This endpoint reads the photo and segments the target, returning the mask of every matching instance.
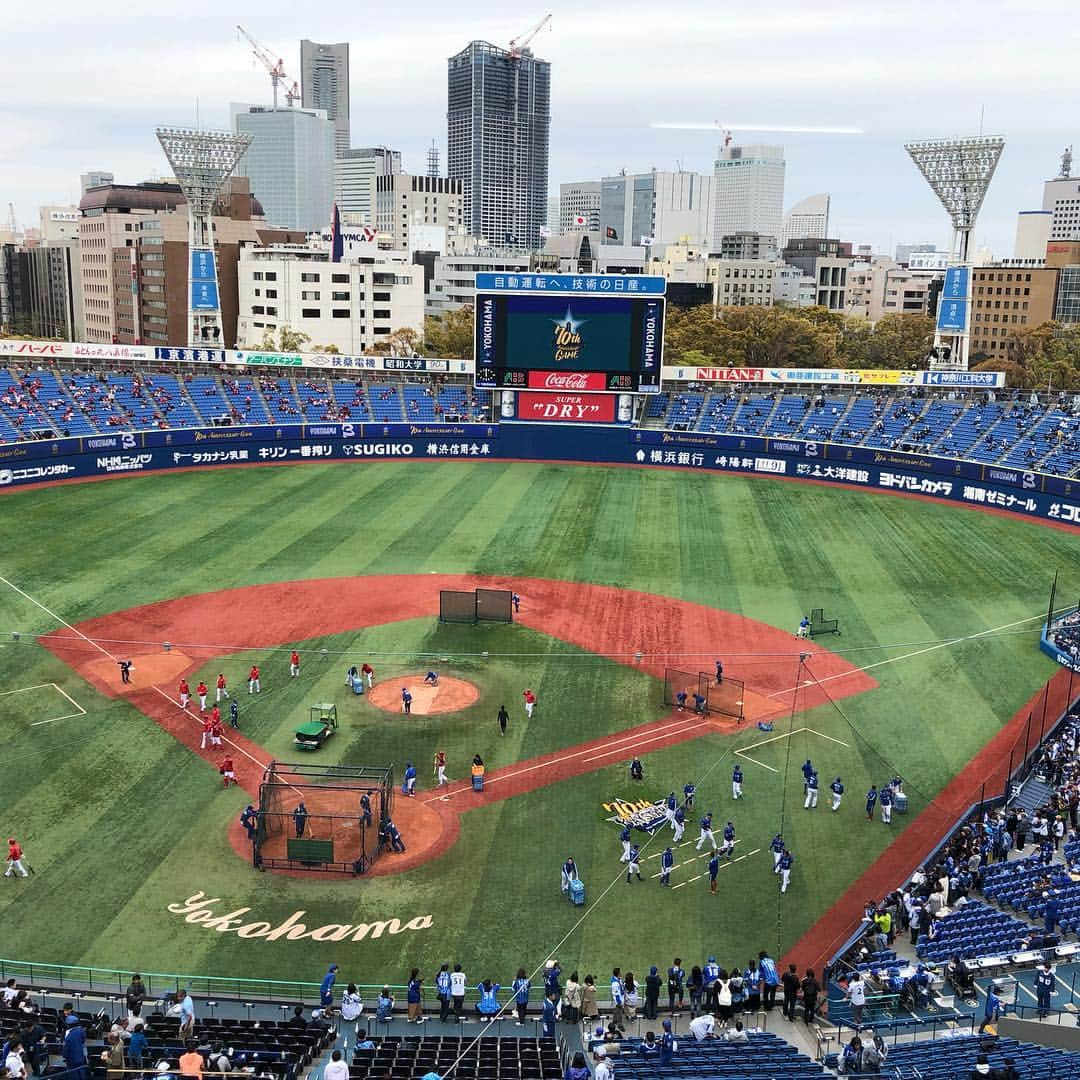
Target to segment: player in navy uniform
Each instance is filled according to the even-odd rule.
[[[842,797],[844,793],[844,788],[840,777],[836,777],[830,785],[830,790],[832,794],[832,803],[831,810],[834,812],[838,810],[841,804]]]
[[[732,774],[732,797],[737,800],[742,797],[743,772],[739,763],[735,763]]]
[[[818,800],[818,790],[819,781],[817,772],[813,770],[806,781],[806,796],[804,804],[804,808],[816,808]]]
[[[893,793],[890,786],[884,785],[880,791],[879,800],[882,822],[886,824],[891,824],[891,817],[893,801]]]
[[[696,792],[696,784],[689,782],[684,785],[684,804],[686,808],[692,808],[694,804]]]
[[[632,875],[635,874],[640,882],[642,879],[639,861],[639,850],[637,846],[633,845],[630,850],[629,858],[627,862],[627,883],[630,883]]]
[[[779,873],[779,867],[780,861],[785,849],[784,840],[783,842],[782,833],[777,832],[770,843],[770,849],[773,854],[774,862],[774,873]]]
[[[794,860],[793,855],[786,848],[781,856],[779,863],[779,868],[782,880],[781,889],[781,894],[786,892],[790,882],[790,875]]]
[[[873,820],[874,809],[878,799],[878,791],[876,785],[872,784],[866,796],[866,809],[868,822]]]
[[[673,821],[678,804],[674,791],[670,792],[665,801],[665,816],[669,821]]]
[[[371,805],[369,795],[365,792],[360,796],[361,818],[361,823],[365,826],[370,826],[372,823],[372,816]]]
[[[716,675],[716,684],[719,685],[723,683],[723,662],[718,658],[715,663]]]
[[[700,714],[705,714],[705,708],[706,700],[705,696],[697,692],[695,692],[693,696],[694,702],[694,712]]]
[[[685,708],[688,697],[688,693],[685,691],[680,691],[675,694],[678,711],[685,711]]]
[[[728,821],[723,830],[723,842],[720,854],[731,859],[735,842],[735,828],[732,822]]]
[[[258,812],[250,802],[240,816],[240,822],[247,832],[247,840],[254,841],[256,834],[256,825],[258,816]]]
[[[673,831],[673,843],[679,843],[683,836],[685,829],[685,811],[681,806],[676,809],[672,823]]]
[[[230,704],[230,716],[229,720],[230,726],[234,729],[239,729],[238,718],[238,714],[239,710],[237,701],[233,699]]]
[[[1051,1007],[1050,997],[1055,991],[1055,979],[1050,963],[1044,960],[1036,972],[1034,983],[1037,998],[1038,1016],[1041,1020],[1048,1015]]]
[[[629,767],[630,779],[637,781],[643,780],[643,766],[636,754],[631,761]]]
[[[661,886],[668,886],[670,883],[670,874],[674,864],[674,856],[670,846],[664,850],[661,856]]]
[[[578,874],[575,861],[572,857],[568,857],[562,867],[561,880],[561,889],[564,894],[569,894],[571,881],[578,879]]]
[[[700,834],[699,839],[696,845],[696,850],[700,851],[703,845],[707,840],[710,844],[713,851],[716,851],[717,846],[712,829],[712,815],[710,811],[700,820]]]
[[[714,851],[708,863],[709,889],[711,894],[715,895],[717,892],[717,877],[719,866],[719,858],[716,852]]]
[[[631,850],[631,830],[629,825],[624,825],[620,835],[620,840],[622,844],[623,852],[619,862],[625,862],[629,861]]]
[[[801,768],[804,778],[804,782],[808,781],[810,776],[815,771],[810,759],[807,759]]]

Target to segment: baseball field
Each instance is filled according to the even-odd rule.
[[[960,797],[991,775],[985,749],[1056,669],[1036,648],[1053,572],[1071,597],[1080,589],[1080,559],[1074,534],[932,502],[777,481],[665,471],[532,464],[384,463],[247,469],[144,477],[23,492],[0,499],[0,718],[4,827],[23,844],[34,875],[5,881],[0,900],[9,928],[4,957],[147,971],[314,980],[335,960],[346,980],[402,983],[410,967],[460,961],[473,981],[537,966],[554,950],[565,969],[604,975],[616,963],[641,974],[676,957],[744,964],[760,948],[814,956],[830,911],[868,870],[890,888],[909,850],[950,824],[941,792]],[[254,870],[238,820],[270,759],[297,761],[292,732],[320,702],[337,704],[339,730],[309,761],[419,769],[417,798],[395,797],[395,816],[407,848],[362,877],[297,876]],[[690,781],[698,792],[668,890],[657,880],[668,829],[642,842],[642,881],[625,882],[613,802],[659,799]],[[679,713],[663,702],[665,668],[711,671],[716,657],[744,687],[745,722]],[[512,625],[450,626],[437,622],[439,589],[491,584],[519,592],[522,609]],[[177,681],[213,685],[220,671],[240,704],[239,726],[223,749],[201,750],[198,711],[178,707]],[[710,896],[696,823],[705,810],[737,827],[737,845]],[[865,818],[864,793],[899,773],[911,805],[888,826]],[[802,646],[793,631],[811,606],[839,619],[842,633]],[[767,846],[779,827],[796,860],[790,890],[781,897]],[[589,892],[586,907],[572,907],[560,893],[559,870],[573,854]],[[434,667],[444,681],[438,693],[417,689],[412,716],[398,709],[400,689]],[[809,757],[821,773],[822,795],[816,810],[804,810],[800,766]],[[378,693],[357,697],[344,685],[347,666],[371,663]],[[480,795],[467,782],[473,754],[484,757],[489,781]],[[241,786],[223,790],[218,762],[232,755]],[[445,751],[450,785],[433,789],[432,757]],[[827,785],[839,775],[847,790],[839,812],[830,812]],[[734,762],[744,770],[744,799],[731,801]],[[121,685],[118,659],[133,659],[132,685]],[[261,667],[261,694],[246,689],[251,664]],[[521,705],[525,687],[539,699],[531,720]],[[642,758],[644,780],[628,777],[633,754]],[[301,653],[300,676],[288,677],[291,649]],[[501,703],[511,715],[504,737],[495,719]]]

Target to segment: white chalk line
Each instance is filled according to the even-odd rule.
[[[783,739],[792,737],[800,733],[813,734],[846,748],[850,748],[848,743],[811,728],[804,726],[749,745],[743,748],[734,750],[733,754],[775,773],[779,773],[779,770],[753,757],[747,752]]]
[[[77,718],[87,715],[87,711],[65,691],[57,684],[53,682],[47,683],[0,692],[0,697],[41,689],[52,688],[63,696],[77,711],[43,720],[33,722],[28,726],[39,726],[53,723],[72,718]]]
[[[738,862],[747,859],[763,850],[759,848],[740,856],[733,860],[729,860],[720,864],[717,871],[719,871]],[[701,873],[685,881],[672,886],[673,890],[700,880],[708,875],[705,873]]]
[[[0,576],[0,581],[53,619],[90,644],[105,656],[119,663],[119,658],[107,649],[10,581],[7,577]],[[242,747],[225,738],[226,743],[257,766],[264,772],[269,762],[262,762]],[[153,686],[153,690],[179,708],[179,702],[157,686]],[[201,727],[202,721],[187,709],[182,711],[195,723]]]

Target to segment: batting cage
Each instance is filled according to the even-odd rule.
[[[722,682],[718,684],[713,674],[703,672],[693,673],[668,667],[665,671],[664,700],[665,705],[681,706],[688,712],[697,711],[706,714],[730,717],[741,723],[744,718],[744,695],[745,685],[743,681],[725,676]],[[682,693],[686,695],[685,701],[679,700]]]
[[[394,787],[391,767],[301,764],[273,761],[267,768],[260,786],[256,832],[253,843],[253,863],[257,868],[364,874],[388,845],[384,825],[390,819]],[[369,813],[362,801],[366,795],[370,808]]]
[[[811,610],[810,621],[810,637],[812,638],[826,634],[839,634],[838,619],[826,619],[824,608],[816,608]]]
[[[478,589],[470,591],[440,590],[440,623],[465,623],[496,622],[509,623],[513,621],[512,610],[512,592],[508,590]]]

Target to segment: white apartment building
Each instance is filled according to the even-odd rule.
[[[392,250],[410,252],[428,247],[432,229],[443,230],[444,238],[438,250],[446,251],[448,239],[464,234],[461,180],[398,173],[376,177],[376,208],[375,223],[379,233],[386,237]]]
[[[478,272],[529,272],[531,268],[529,255],[501,249],[489,249],[470,255],[449,255],[435,259],[433,276],[429,284],[425,305],[425,314],[437,316],[446,311],[474,305],[476,293],[475,277]]]
[[[276,333],[282,326],[310,336],[310,348],[335,346],[342,354],[356,355],[370,349],[398,329],[411,328],[422,334],[424,314],[424,280],[422,267],[411,264],[404,253],[385,253],[355,261],[331,263],[325,244],[311,245],[284,245],[243,249],[238,268],[239,306],[237,348],[258,348],[267,332]]]
[[[805,274],[797,267],[778,261],[775,265],[773,280],[773,305],[792,308],[813,306],[816,289],[815,279]]]
[[[558,203],[558,231],[559,235],[579,231],[596,232],[600,229],[601,181],[580,181],[560,184],[560,193]]]
[[[1080,240],[1080,177],[1060,176],[1044,183],[1043,209],[1050,212],[1052,216],[1049,240],[1055,241]]]
[[[719,250],[721,236],[741,232],[755,232],[781,239],[783,228],[783,208],[785,165],[782,146],[757,145],[739,146],[730,144],[720,146],[714,168],[714,201],[715,211],[712,236],[712,249]]]
[[[888,257],[881,257],[870,263],[855,262],[847,269],[845,307],[846,314],[865,318],[874,324],[886,314],[915,313],[926,313],[932,281],[943,278],[943,271],[918,271],[910,267],[904,267]]]
[[[772,307],[774,302],[774,279],[779,263],[768,260],[710,259],[708,265],[708,279],[713,285],[713,302],[716,309],[732,306],[753,306]]]

